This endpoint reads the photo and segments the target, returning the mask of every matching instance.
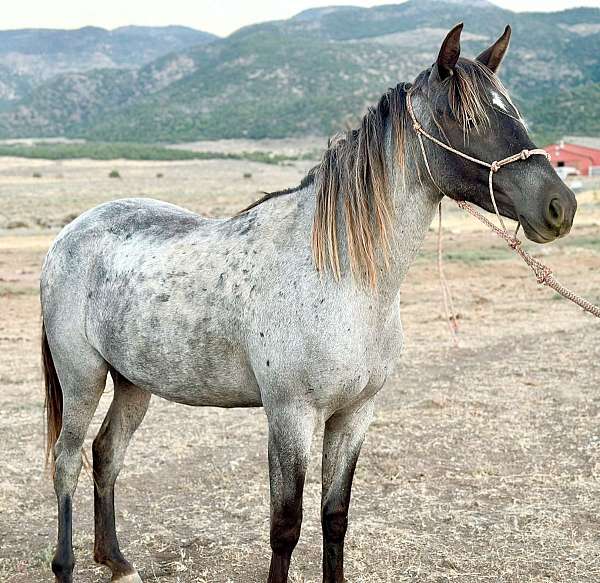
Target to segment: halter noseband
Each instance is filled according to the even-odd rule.
[[[498,161],[494,161],[490,163],[471,156],[445,143],[428,133],[417,120],[414,111],[412,104],[412,91],[407,91],[407,108],[412,121],[413,128],[418,137],[421,150],[428,173],[433,183],[443,196],[445,194],[433,177],[426,153],[422,137],[425,137],[442,148],[472,162],[484,167],[489,168],[489,174],[488,183],[490,196],[495,212],[504,231],[507,232],[506,228],[498,209],[494,195],[493,184],[493,175],[500,170],[500,168],[513,162],[527,159],[533,155],[543,155],[550,161],[550,154],[543,149],[537,148],[529,150],[525,149],[518,153]]]

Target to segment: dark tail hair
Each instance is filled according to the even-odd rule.
[[[46,449],[45,454],[46,466],[53,474],[54,468],[54,447],[58,439],[62,428],[63,398],[62,389],[56,371],[53,359],[50,350],[44,325],[42,322],[41,342],[42,364],[44,377],[45,391],[46,439]]]

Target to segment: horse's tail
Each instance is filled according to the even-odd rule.
[[[42,363],[44,377],[45,391],[46,439],[46,449],[45,453],[46,465],[53,474],[54,468],[54,447],[59,437],[62,426],[63,400],[62,390],[49,346],[45,329],[44,323],[42,323],[41,343]]]

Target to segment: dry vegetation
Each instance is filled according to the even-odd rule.
[[[597,384],[600,362],[597,322],[545,289],[538,289],[526,268],[472,222],[451,209],[446,224],[447,272],[461,316],[461,347],[453,350],[442,318],[432,236],[412,270],[402,294],[406,340],[404,359],[380,396],[377,414],[357,470],[347,546],[346,577],[354,583],[413,582],[426,583],[590,583],[600,581],[600,395]],[[139,162],[47,162],[3,160],[0,182],[0,580],[10,582],[51,581],[49,565],[55,534],[55,507],[52,486],[42,471],[42,397],[38,364],[39,318],[37,279],[42,258],[59,225],[98,202],[122,196],[143,195],[163,198],[213,216],[230,213],[266,190],[297,183],[309,163],[273,166],[231,161],[157,163]],[[122,545],[147,582],[253,583],[266,580],[269,556],[266,424],[262,410],[195,409],[155,399],[132,445],[117,488],[117,515]],[[600,301],[599,207],[593,194],[581,195],[581,210],[570,238],[539,249],[563,280],[593,300]],[[320,581],[319,441],[315,438],[313,463],[306,483],[304,531],[292,565],[293,583]],[[82,474],[74,508],[77,582],[108,581],[107,571],[93,564],[92,483]],[[109,388],[95,417],[89,440],[98,428],[111,397]],[[119,170],[121,180],[107,178],[112,169]]]

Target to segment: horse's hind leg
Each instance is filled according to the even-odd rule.
[[[54,485],[58,506],[58,543],[52,563],[52,569],[58,583],[71,583],[74,564],[74,556],[72,548],[72,501],[82,465],[82,449],[86,433],[105,386],[107,367],[103,359],[87,346],[80,351],[66,351],[54,349],[54,362],[48,366],[52,369],[50,373],[58,380],[51,385],[55,388],[55,403],[62,403],[62,425],[58,439],[53,447],[54,467]],[[56,420],[55,428],[59,427],[61,418],[59,406],[51,404],[53,415]],[[45,355],[50,355],[46,344]]]
[[[149,404],[151,394],[132,384],[119,374],[111,371],[114,383],[114,395],[112,403],[93,445],[93,457],[95,481],[94,498],[95,522],[95,535],[94,558],[96,562],[103,564],[111,569],[113,581],[133,583],[142,581],[132,565],[125,559],[120,550],[116,533],[114,503],[114,486],[124,460],[126,449],[133,434],[143,420]]]

